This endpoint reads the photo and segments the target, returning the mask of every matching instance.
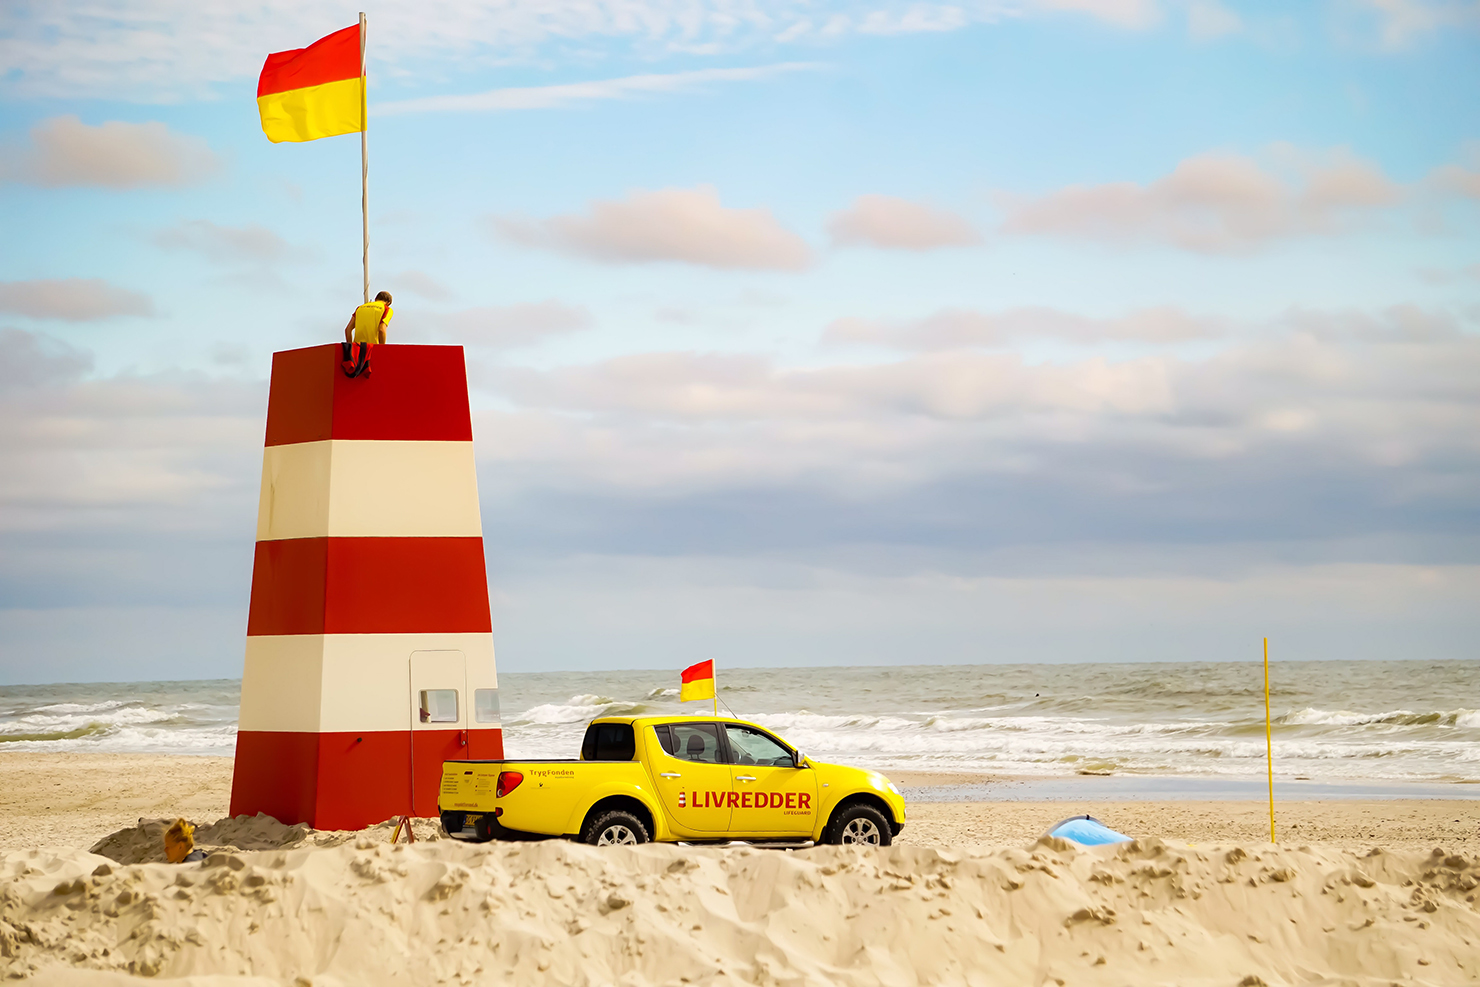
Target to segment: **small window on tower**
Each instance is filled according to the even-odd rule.
[[[436,689],[420,691],[420,721],[424,723],[455,723],[459,720],[458,709],[458,692],[454,689]]]
[[[481,723],[494,723],[499,721],[499,709],[496,689],[478,689],[474,691],[475,711],[475,721]]]

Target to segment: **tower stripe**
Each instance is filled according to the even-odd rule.
[[[472,431],[466,384],[466,368],[461,346],[375,346],[372,377],[349,379],[337,370],[343,353],[338,343],[274,353],[265,443],[268,447],[328,439],[472,442]]]
[[[257,542],[247,635],[408,633],[421,632],[492,632],[482,538],[411,538],[357,537],[288,539]]]

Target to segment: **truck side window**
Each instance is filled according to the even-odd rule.
[[[670,730],[668,725],[658,725],[653,728],[660,745],[665,752],[671,756],[674,752],[674,744]]]
[[[631,724],[619,723],[594,723],[589,726],[582,744],[582,759],[589,761],[631,761],[635,754],[635,734]]]
[[[734,763],[748,765],[786,767],[795,766],[792,753],[768,735],[746,727],[726,724],[726,733],[734,758]]]
[[[723,762],[717,725],[705,723],[677,723],[668,725],[673,744],[673,756],[690,761],[719,764]]]

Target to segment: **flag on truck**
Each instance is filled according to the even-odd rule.
[[[262,128],[272,142],[300,142],[366,130],[364,54],[362,23],[333,33],[305,48],[269,54],[260,75],[257,97]]]
[[[680,701],[716,699],[715,673],[713,660],[707,660],[686,668],[681,674]]]

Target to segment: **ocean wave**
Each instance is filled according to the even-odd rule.
[[[1402,726],[1446,726],[1466,728],[1480,727],[1480,711],[1462,708],[1457,710],[1420,712],[1404,709],[1373,713],[1359,713],[1342,710],[1334,711],[1309,707],[1277,717],[1278,722],[1288,725],[1341,726],[1383,725]]]
[[[583,723],[601,716],[626,715],[636,715],[648,709],[647,704],[628,702],[597,695],[578,695],[570,698],[567,702],[537,705],[516,715],[507,722],[512,726],[546,726]]]
[[[0,731],[0,743],[20,743],[75,740],[107,733],[113,728],[108,725],[99,723],[92,723],[85,726],[73,729],[34,733],[24,733],[5,731]]]

